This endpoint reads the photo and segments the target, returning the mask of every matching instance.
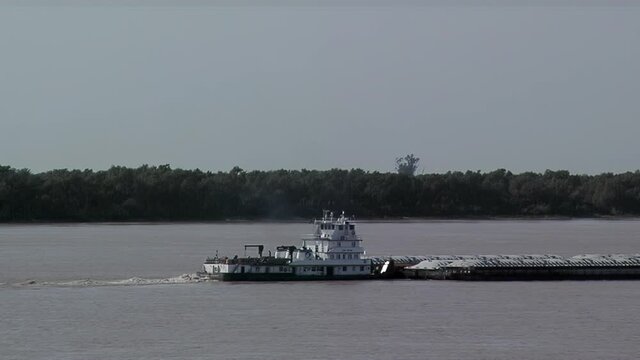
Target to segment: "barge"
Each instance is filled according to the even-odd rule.
[[[609,255],[581,255],[570,257],[565,257],[557,255],[495,255],[473,256],[434,256],[415,265],[406,267],[402,271],[407,278],[416,279],[443,280],[494,281],[549,280],[617,280],[640,279],[640,254],[611,254]]]

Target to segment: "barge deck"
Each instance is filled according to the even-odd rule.
[[[484,281],[556,280],[621,280],[640,279],[640,254],[611,254],[609,255],[581,255],[570,257],[565,257],[557,255],[492,255],[470,256],[433,256],[414,265],[405,267],[401,270],[404,276],[411,279],[443,280]]]

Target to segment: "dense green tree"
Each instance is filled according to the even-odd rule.
[[[204,172],[200,170],[172,169],[169,165],[153,166],[145,165],[137,168],[115,167],[102,171],[61,169],[34,174],[27,170],[0,166],[0,221],[99,221],[160,220],[213,220],[235,218],[308,218],[316,216],[321,209],[343,210],[361,217],[455,217],[478,216],[567,216],[640,215],[640,171],[619,174],[573,175],[566,171],[526,172],[518,175],[502,169],[486,173],[469,171],[416,175],[393,173],[367,172],[361,169],[248,171],[235,167],[228,172]]]

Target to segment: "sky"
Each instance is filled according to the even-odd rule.
[[[411,153],[420,158],[419,173],[473,170],[489,171],[503,167],[514,172],[566,169],[576,173],[625,172],[640,169],[640,4],[632,1],[500,1],[419,1],[397,0],[292,1],[98,0],[87,2],[71,0],[0,1],[0,164],[39,172],[54,169],[106,169],[113,165],[131,166],[169,164],[175,168],[227,171],[237,165],[246,170],[360,168],[371,171],[394,171],[395,158]]]

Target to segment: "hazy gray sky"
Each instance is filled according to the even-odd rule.
[[[112,165],[170,164],[174,167],[229,170],[236,164],[246,169],[327,169],[333,167],[391,171],[395,157],[414,152],[426,172],[507,168],[513,171],[565,169],[581,173],[615,172],[640,169],[640,7],[631,2],[583,1],[542,2],[492,1],[492,5],[474,6],[458,1],[347,1],[341,2],[281,1],[276,2],[136,1],[62,1],[21,2],[0,0],[0,164],[40,171],[56,168],[82,168],[105,169]]]

